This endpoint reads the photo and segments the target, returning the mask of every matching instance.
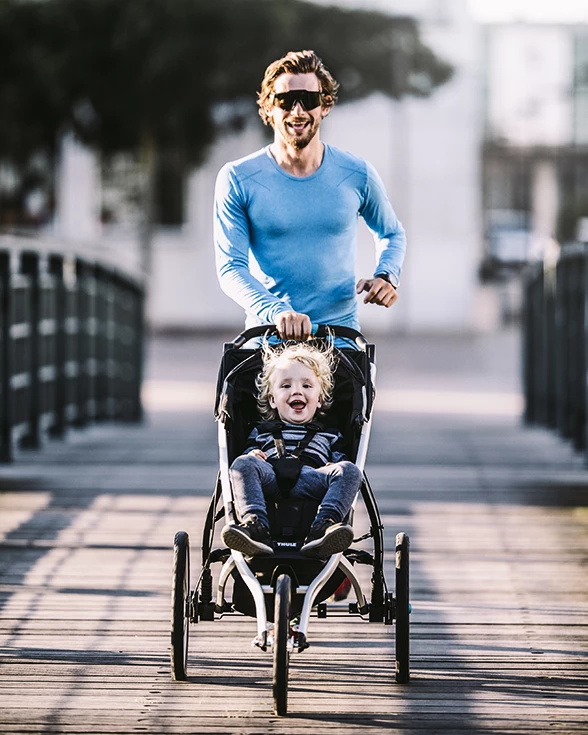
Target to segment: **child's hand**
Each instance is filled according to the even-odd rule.
[[[267,460],[267,454],[261,450],[259,449],[254,449],[248,454],[250,454],[261,460]]]

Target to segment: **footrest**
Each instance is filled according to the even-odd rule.
[[[360,549],[349,549],[344,552],[344,555],[350,562],[374,566],[374,557],[368,552],[364,550]]]
[[[226,548],[219,548],[214,550],[210,553],[209,562],[211,563],[222,562],[222,563],[226,562],[229,557],[231,553],[231,550],[225,547]]]

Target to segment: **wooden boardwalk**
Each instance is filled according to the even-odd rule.
[[[146,389],[150,418],[142,427],[96,427],[0,468],[0,733],[313,733],[587,733],[588,725],[588,473],[581,459],[547,431],[522,429],[518,416],[515,341],[512,334],[495,338],[423,341],[406,339],[379,346],[379,394],[367,468],[386,526],[388,583],[393,584],[393,538],[399,530],[411,536],[412,682],[407,688],[393,683],[393,629],[341,616],[311,621],[309,650],[292,659],[288,718],[272,716],[271,656],[249,646],[255,631],[252,619],[236,618],[191,626],[189,681],[174,684],[168,671],[171,549],[174,533],[182,527],[191,533],[193,573],[197,567],[202,518],[216,475],[215,425],[210,413],[220,341],[204,340],[184,344],[162,340],[153,345]]]

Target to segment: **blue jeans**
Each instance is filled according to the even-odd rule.
[[[342,521],[349,512],[363,479],[361,470],[350,461],[342,461],[316,469],[308,466],[302,466],[299,478],[289,494],[290,498],[315,500],[321,503],[315,520],[321,521],[329,518],[336,522]],[[269,526],[265,499],[279,499],[281,495],[272,465],[268,462],[249,454],[237,457],[229,469],[235,502],[242,520],[246,520],[248,516],[256,515],[261,522]]]

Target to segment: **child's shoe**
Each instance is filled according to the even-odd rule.
[[[237,551],[241,552],[247,556],[251,556],[262,553],[273,555],[274,551],[271,545],[271,537],[268,528],[258,520],[257,516],[250,516],[244,523],[232,525],[226,525],[222,530],[221,537],[226,546]]]
[[[336,553],[342,552],[349,547],[353,540],[353,531],[350,525],[341,523],[337,523],[331,519],[327,519],[320,521],[315,521],[311,527],[302,547],[301,552],[307,554],[324,558]]]

